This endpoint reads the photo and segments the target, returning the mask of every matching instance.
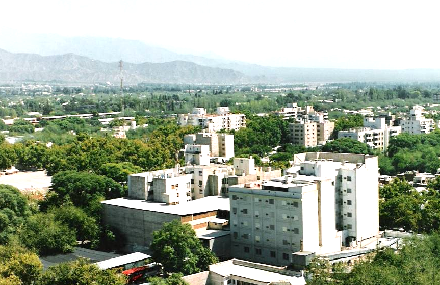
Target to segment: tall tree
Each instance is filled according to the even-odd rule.
[[[209,265],[219,261],[217,258],[209,249],[204,247],[189,224],[182,224],[180,221],[176,220],[169,223],[166,223],[161,230],[153,232],[153,240],[150,247],[153,252],[152,256],[155,261],[161,263],[166,274],[171,273],[181,273],[185,275],[196,273],[205,270],[207,270]]]

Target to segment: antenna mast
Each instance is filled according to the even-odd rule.
[[[122,104],[121,111],[122,109],[122,116],[124,116],[125,110],[125,103],[123,91],[123,61],[121,60],[119,61],[120,75],[120,92]]]

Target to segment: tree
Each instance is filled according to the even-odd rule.
[[[122,186],[113,180],[104,176],[86,172],[66,171],[58,173],[52,177],[52,185],[45,199],[41,204],[43,210],[45,210],[52,206],[58,207],[69,201],[75,206],[84,209],[86,212],[94,217],[98,217],[100,212],[100,206],[99,202],[104,199],[120,198],[123,194]]]
[[[0,142],[0,169],[7,169],[14,165],[16,161],[16,153],[15,153],[13,145],[10,144],[6,142],[2,142],[1,144]]]
[[[142,168],[138,166],[136,166],[129,162],[125,162],[121,163],[109,163],[102,165],[102,166],[99,170],[99,174],[100,174],[112,179],[117,182],[121,184],[126,184],[127,182],[127,176],[134,173],[138,173],[142,172]]]
[[[11,238],[16,232],[18,227],[22,225],[27,217],[30,215],[30,211],[27,199],[21,194],[19,190],[14,187],[7,185],[0,185],[0,244],[5,244],[9,242]]]
[[[59,221],[70,229],[75,231],[76,236],[76,240],[84,242],[85,240],[91,241],[95,241],[99,236],[99,231],[100,231],[98,223],[96,219],[88,215],[81,209],[72,205],[67,204],[60,207],[54,207],[48,212],[51,213],[55,216],[55,220]]]
[[[69,229],[67,226],[56,220],[54,214],[50,213],[39,213],[30,217],[19,233],[20,241],[28,248],[36,250],[39,254],[44,255],[71,252],[76,244],[75,231],[74,229]]]
[[[42,272],[43,267],[37,255],[29,250],[19,246],[15,245],[11,245],[7,246],[0,246],[0,284],[33,284],[34,281],[38,280]]]
[[[192,274],[208,269],[208,266],[218,261],[217,257],[208,249],[204,247],[200,241],[196,236],[194,231],[189,224],[182,224],[179,220],[175,220],[169,223],[165,223],[161,230],[153,232],[153,240],[150,247],[153,252],[152,256],[155,261],[161,263],[166,274],[171,273],[181,273],[185,275]]]
[[[326,143],[322,148],[322,150],[328,152],[347,153],[366,154],[370,154],[373,152],[372,151],[368,145],[349,138],[342,138]]]
[[[89,263],[86,259],[79,259],[79,260],[71,262],[59,264],[48,268],[43,274],[37,285],[68,285],[72,284],[83,285],[93,285],[97,284],[102,285],[126,285],[126,279],[122,274],[118,273],[114,270],[101,270],[94,264]]]
[[[172,274],[166,278],[156,277],[149,278],[148,283],[152,285],[189,285],[189,283],[182,279],[183,275],[183,274],[178,273],[174,273]]]

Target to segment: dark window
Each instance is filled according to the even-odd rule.
[[[349,188],[347,188],[347,193],[352,193],[352,190]]]
[[[351,181],[351,176],[347,176],[347,181]]]
[[[274,204],[274,199],[269,199],[269,204]]]
[[[352,213],[350,212],[348,212],[347,215],[347,217],[352,217]]]
[[[289,260],[289,254],[287,253],[283,253],[283,259],[285,260]]]
[[[277,257],[276,256],[276,252],[274,251],[270,251],[270,256],[273,258]]]
[[[347,200],[347,205],[352,205],[352,201],[351,200]]]
[[[299,206],[298,202],[293,202],[293,206],[297,208]]]
[[[255,251],[256,255],[261,255],[262,253],[262,249],[260,248],[255,248]]]
[[[246,246],[244,248],[244,252],[247,253],[251,252],[250,251],[250,248]]]

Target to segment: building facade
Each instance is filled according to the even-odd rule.
[[[410,112],[408,118],[402,120],[400,124],[402,129],[402,133],[417,134],[427,134],[431,132],[435,129],[435,123],[433,119],[429,119],[425,118],[423,114],[424,110],[423,107],[415,106]]]
[[[289,176],[277,178],[266,182],[233,186],[228,188],[231,208],[230,218],[232,253],[235,257],[253,261],[286,266],[292,262],[292,254],[296,252],[306,252],[327,253],[341,250],[341,246],[348,246],[377,235],[379,230],[378,201],[378,166],[377,157],[351,154],[315,153],[305,153],[294,156],[298,171]]]
[[[178,117],[178,123],[181,125],[189,125],[200,126],[204,130],[208,132],[218,132],[222,130],[230,131],[233,130],[238,130],[241,128],[246,126],[246,119],[244,114],[234,114],[230,113],[228,107],[218,107],[216,114],[206,114],[206,110],[202,108],[194,108],[192,114],[180,114]]]

